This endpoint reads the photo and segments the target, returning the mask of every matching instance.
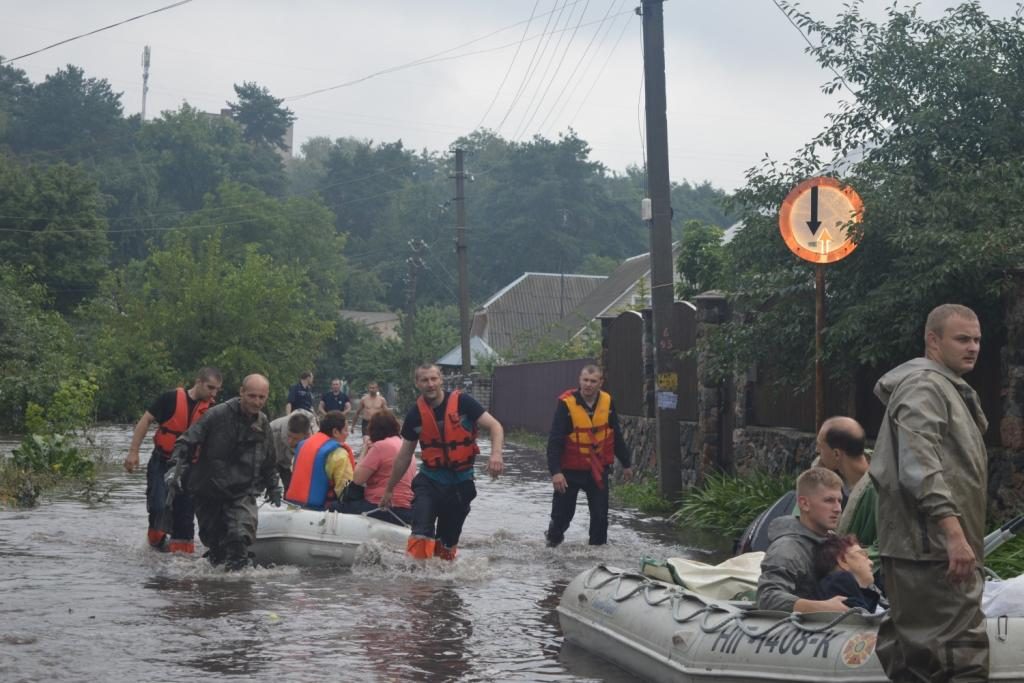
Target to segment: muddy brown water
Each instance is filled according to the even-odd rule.
[[[555,609],[570,578],[600,562],[634,569],[642,556],[714,558],[708,551],[689,546],[680,532],[662,520],[614,507],[610,516],[610,545],[598,548],[586,546],[587,511],[583,496],[565,544],[554,550],[543,546],[551,492],[542,454],[511,446],[506,448],[507,474],[497,481],[478,475],[479,493],[465,527],[457,562],[418,567],[396,551],[376,548],[351,569],[282,567],[250,569],[233,575],[210,567],[197,556],[169,556],[150,551],[145,542],[144,474],[127,475],[119,466],[130,439],[130,427],[104,427],[94,433],[106,461],[98,480],[102,499],[88,504],[80,496],[52,495],[31,511],[0,511],[0,681],[358,680],[364,681],[634,681],[638,679],[582,649],[563,642]],[[12,444],[0,441],[0,452]]]

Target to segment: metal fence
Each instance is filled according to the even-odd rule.
[[[492,379],[490,411],[506,430],[520,429],[540,434],[547,433],[550,428],[558,396],[567,389],[578,387],[579,373],[585,365],[596,362],[592,359],[575,359],[570,360],[520,364],[496,367]]]

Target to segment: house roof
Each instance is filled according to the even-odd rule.
[[[650,279],[650,262],[649,253],[644,253],[626,259],[606,280],[601,283],[573,309],[559,320],[549,331],[547,339],[564,341],[576,335],[593,319],[607,315],[624,303],[623,299],[635,288],[641,277]],[[674,242],[673,247],[673,260],[678,256],[679,242]]]
[[[348,320],[366,325],[371,325],[390,322],[397,322],[399,318],[398,314],[386,311],[382,312],[370,311],[341,310],[339,313],[341,317]]]
[[[497,356],[495,352],[484,340],[477,336],[470,337],[470,354],[471,366],[477,366],[480,361]],[[461,349],[461,342],[435,362],[439,366],[446,366],[461,367],[462,362]]]
[[[605,276],[541,273],[528,272],[497,292],[481,306],[474,316],[471,334],[482,337],[499,355],[514,356],[519,349],[532,341],[531,337],[542,335],[544,330],[558,322],[565,314],[578,306],[586,297],[607,280]]]

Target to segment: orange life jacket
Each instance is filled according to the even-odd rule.
[[[354,467],[354,455],[352,449],[346,444],[340,443],[323,432],[319,432],[300,442],[294,461],[292,474],[288,489],[283,499],[291,503],[313,509],[324,509],[328,503],[336,498],[333,487],[326,473],[326,462],[330,454],[339,447],[345,450]]]
[[[576,390],[567,390],[560,397],[568,409],[574,429],[567,435],[560,461],[563,470],[590,470],[598,484],[602,486],[604,469],[614,461],[614,432],[609,423],[611,402],[610,394],[601,390],[592,417],[574,395]]]
[[[188,408],[188,401],[185,388],[179,387],[176,392],[176,404],[175,411],[169,419],[160,424],[153,437],[154,444],[168,456],[173,451],[176,439],[183,433],[205,413],[212,404],[209,400],[197,401],[190,414]]]
[[[458,410],[459,390],[450,392],[442,424],[444,434],[440,432],[431,407],[422,396],[416,401],[421,419],[421,431],[419,437],[422,459],[426,466],[436,469],[448,469],[459,472],[471,469],[479,450],[476,441],[477,432],[475,426],[470,432],[462,424]]]

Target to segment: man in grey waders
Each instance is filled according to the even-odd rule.
[[[988,429],[978,395],[961,377],[975,367],[980,347],[981,331],[976,313],[962,305],[946,304],[932,310],[925,325],[925,357],[913,359],[890,371],[879,380],[874,391],[886,407],[869,472],[878,492],[878,534],[886,591],[892,607],[879,628],[877,655],[888,677],[897,682],[988,681],[989,649],[985,618],[980,608],[984,582],[982,567],[987,484],[987,454],[982,434]]]
[[[249,564],[248,550],[255,538],[257,523],[256,496],[265,491],[267,499],[277,505],[281,505],[282,493],[268,419],[261,411],[268,398],[269,382],[264,376],[253,374],[244,379],[238,397],[212,407],[200,421],[194,424],[177,439],[172,456],[174,467],[167,475],[168,489],[180,491],[184,480],[193,500],[198,521],[200,539],[209,550],[206,556],[213,565],[224,564],[228,571],[240,570]]]

